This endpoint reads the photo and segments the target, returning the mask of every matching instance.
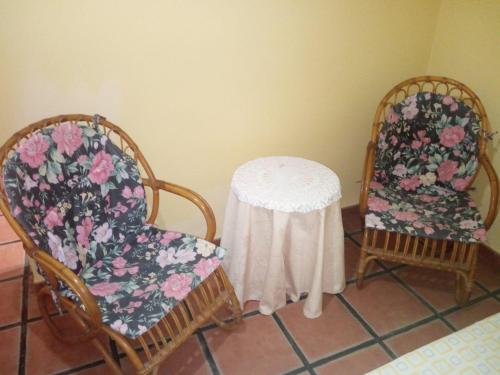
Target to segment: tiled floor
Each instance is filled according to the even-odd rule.
[[[416,348],[466,326],[500,310],[500,258],[485,250],[480,252],[477,280],[470,303],[461,309],[454,302],[454,277],[450,274],[385,263],[374,264],[369,271],[363,289],[358,290],[354,284],[355,270],[359,250],[360,224],[355,207],[343,211],[344,216],[347,287],[341,295],[324,295],[323,313],[319,318],[311,320],[304,317],[302,311],[303,301],[289,304],[271,316],[259,315],[256,302],[246,303],[243,323],[235,331],[227,332],[213,326],[207,326],[186,342],[161,368],[160,374],[203,375],[320,374],[362,374]],[[94,348],[89,345],[70,346],[62,344],[52,337],[40,316],[21,245],[2,217],[0,218],[0,374],[108,374],[109,370]],[[127,372],[131,370],[125,358],[121,365]],[[58,317],[64,324],[66,316]]]

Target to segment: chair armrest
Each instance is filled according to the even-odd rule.
[[[373,177],[374,164],[375,154],[376,147],[374,142],[370,141],[367,146],[367,148],[363,170],[363,174],[361,182],[360,196],[360,200],[359,207],[361,217],[363,221],[367,210],[367,202],[369,186],[371,181]]]
[[[498,213],[499,205],[499,182],[498,177],[489,159],[485,153],[479,157],[479,161],[484,168],[487,174],[489,180],[490,186],[490,200],[488,212],[484,222],[486,229],[489,229],[494,221]]]
[[[34,251],[32,257],[39,265],[43,270],[48,280],[50,288],[55,292],[59,287],[59,281],[64,284],[79,298],[79,303],[71,303],[62,299],[61,300],[67,308],[71,308],[70,314],[77,315],[80,317],[80,323],[86,332],[78,336],[71,338],[66,337],[52,324],[51,330],[63,340],[68,341],[70,340],[76,342],[87,340],[97,335],[102,324],[101,312],[95,298],[84,283],[76,274],[63,264],[42,250],[39,249]]]
[[[150,187],[154,190],[160,189],[169,192],[187,199],[196,205],[202,212],[205,219],[207,228],[204,239],[213,242],[216,230],[216,222],[215,217],[211,208],[207,201],[199,194],[185,187],[164,181],[160,180],[157,180],[153,182],[149,179],[143,179],[144,185]]]

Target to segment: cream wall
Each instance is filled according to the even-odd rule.
[[[443,0],[440,10],[434,40],[427,70],[429,74],[449,76],[465,83],[480,97],[488,114],[491,125],[493,131],[500,131],[500,106],[498,105],[500,96],[500,0]],[[477,186],[478,190],[474,194],[481,205],[481,210],[486,213],[489,203],[489,191],[486,177],[481,173]],[[489,145],[488,150],[497,173],[500,173],[500,134],[497,134]],[[488,234],[488,243],[496,250],[500,252],[500,218],[499,216]]]
[[[231,177],[236,167],[249,159],[269,155],[294,155],[316,160],[332,168],[341,178],[343,190],[342,206],[355,204],[358,200],[359,180],[370,126],[377,103],[388,89],[403,79],[426,72],[439,6],[437,1],[384,0],[314,1],[267,0],[259,1],[147,1],[64,1],[0,1],[0,79],[0,142],[17,129],[40,118],[63,113],[99,113],[123,127],[141,147],[159,177],[190,187],[203,194],[213,206],[219,223],[219,236]],[[171,227],[200,234],[200,216],[188,205],[172,202],[160,219]]]

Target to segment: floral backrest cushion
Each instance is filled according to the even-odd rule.
[[[380,132],[375,165],[375,180],[384,184],[393,182],[406,191],[423,192],[429,185],[436,185],[456,191],[463,191],[475,173],[478,166],[478,143],[480,124],[474,112],[465,104],[450,96],[444,96],[428,92],[420,92],[393,106],[390,110]]]
[[[43,129],[32,134],[28,139],[24,140],[4,165],[4,186],[13,213],[38,246],[49,252],[57,259],[77,273],[88,263],[92,264],[118,246],[123,246],[127,234],[140,228],[145,224],[146,210],[145,196],[141,177],[134,160],[124,153],[103,133],[87,125],[74,122],[67,122],[57,126]]]

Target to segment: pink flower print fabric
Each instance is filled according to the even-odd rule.
[[[409,193],[397,185],[390,186],[378,186],[369,190],[368,205],[368,210],[365,220],[365,227],[396,232],[435,239],[445,239],[463,242],[476,242],[485,240],[484,224],[480,214],[468,193],[451,191],[435,185],[428,187],[426,194]]]
[[[55,257],[77,273],[88,263],[93,263],[109,252],[117,241],[123,241],[129,231],[136,231],[145,224],[146,206],[141,177],[134,161],[117,147],[100,131],[85,124],[68,122],[38,131],[25,140],[5,164],[4,181],[10,204],[18,220],[41,248],[49,250],[49,234],[60,241],[64,256]],[[126,188],[132,192],[130,199],[124,199],[119,192]]]
[[[480,125],[474,113],[468,106],[452,97],[423,92],[409,97],[389,110],[384,124],[379,135],[375,164],[374,177],[369,189],[368,212],[364,220],[367,227],[438,239],[449,239],[465,242],[475,242],[483,240],[485,232],[482,218],[470,197],[465,192],[477,169],[478,141]]]
[[[465,104],[457,101],[452,97],[429,93],[419,93],[390,108],[387,118],[380,132],[375,165],[375,180],[384,183],[397,183],[407,191],[415,191],[420,192],[428,186],[436,184],[449,189],[463,191],[470,179],[476,172],[478,165],[478,141],[480,125],[473,111]]]
[[[134,339],[155,324],[172,309],[219,266],[225,254],[225,250],[201,239],[181,233],[161,230],[146,223],[146,203],[142,180],[135,161],[125,154],[100,131],[85,124],[65,123],[35,133],[25,140],[6,163],[3,179],[12,211],[37,245],[79,275],[94,296],[101,310],[103,322],[118,332]],[[59,292],[79,303],[78,298],[62,284]]]
[[[87,267],[80,275],[96,298],[102,312],[103,321],[113,328],[113,324],[124,335],[134,338],[156,323],[220,266],[226,250],[199,238],[181,233],[162,230],[152,225],[146,225],[129,238],[126,245],[115,247],[113,251],[91,267]],[[68,290],[67,295],[72,297]]]

